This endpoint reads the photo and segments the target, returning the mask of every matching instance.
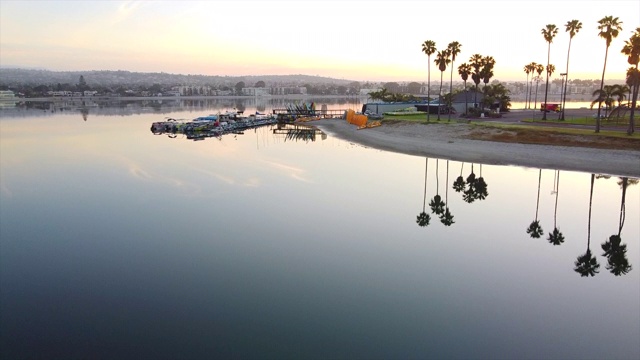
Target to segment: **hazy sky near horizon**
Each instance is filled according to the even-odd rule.
[[[244,0],[222,1],[76,1],[0,0],[0,65],[41,68],[58,71],[93,70],[119,70],[229,76],[303,74],[363,81],[426,81],[428,60],[420,47],[425,40],[434,40],[439,51],[455,40],[463,45],[455,61],[454,80],[459,66],[474,54],[493,56],[496,62],[494,79],[504,81],[525,80],[524,66],[532,61],[547,65],[547,44],[540,31],[548,24],[554,24],[560,29],[551,46],[550,61],[557,69],[552,78],[565,71],[569,37],[564,24],[576,18],[584,25],[572,41],[569,73],[571,79],[601,79],[605,55],[605,41],[598,36],[597,21],[605,16],[619,17],[623,30],[610,46],[605,79],[624,79],[628,63],[620,50],[640,23],[640,0],[472,1],[455,0],[399,1],[330,0],[326,1],[256,1]],[[431,82],[439,81],[440,73],[433,63],[435,53],[431,58]]]

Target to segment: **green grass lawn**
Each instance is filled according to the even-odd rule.
[[[601,129],[600,133],[595,133],[594,129],[575,128],[551,126],[547,127],[540,125],[524,125],[514,124],[478,122],[472,121],[471,124],[478,126],[482,126],[505,129],[506,130],[526,130],[545,131],[563,134],[579,135],[592,136],[613,137],[636,140],[640,140],[640,131],[636,131],[632,136],[627,135],[626,131],[614,130],[607,130]],[[538,124],[541,122],[535,122]]]

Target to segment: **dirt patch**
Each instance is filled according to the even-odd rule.
[[[588,135],[577,135],[567,134],[550,131],[538,131],[530,129],[507,130],[506,129],[488,128],[475,128],[470,130],[467,134],[462,136],[467,139],[493,141],[497,142],[510,143],[563,146],[584,147],[619,150],[631,150],[640,151],[640,140],[633,138],[615,137]]]

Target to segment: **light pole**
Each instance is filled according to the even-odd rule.
[[[564,90],[565,84],[565,77],[568,73],[559,73],[562,79],[560,91],[561,90],[560,96],[561,98],[561,111],[559,115],[559,120],[565,121],[564,120],[564,106],[565,102],[564,100],[566,95]]]

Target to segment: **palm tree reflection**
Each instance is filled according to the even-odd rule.
[[[591,220],[592,199],[593,191],[593,187],[595,178],[595,174],[591,174],[591,183],[590,194],[589,207],[588,230],[588,235],[587,250],[585,254],[578,256],[575,262],[575,266],[574,270],[578,273],[583,277],[594,276],[599,272],[598,270],[600,266],[595,258],[590,251],[590,242]]]
[[[557,221],[557,210],[559,190],[559,178],[560,172],[558,169],[556,172],[555,193],[556,197],[555,201],[554,214],[554,228],[553,232],[549,233],[547,240],[554,245],[561,245],[564,241],[564,237],[562,233],[558,230],[556,219]]]
[[[463,200],[468,203],[472,203],[476,200],[474,187],[476,180],[475,174],[473,168],[474,164],[472,164],[471,172],[469,176],[467,177],[466,182],[468,186],[467,190],[464,191],[463,196]]]
[[[424,189],[423,204],[423,208],[421,213],[417,216],[417,221],[416,219],[417,224],[421,227],[425,227],[429,225],[430,221],[430,215],[426,213],[425,208],[426,210],[426,202],[427,186],[428,164],[428,158],[426,158],[425,171],[425,184]]]
[[[442,201],[441,197],[439,194],[439,182],[438,171],[439,159],[437,159],[436,162],[436,191],[437,193],[431,201],[430,203],[430,207],[433,213],[439,216],[440,215],[444,213],[446,204]]]
[[[617,235],[611,235],[608,241],[607,241],[601,245],[604,252],[603,256],[607,257],[607,262],[606,269],[616,276],[620,276],[629,273],[632,268],[626,256],[626,244],[622,244],[621,233],[624,224],[625,216],[625,206],[626,190],[628,185],[629,179],[623,176],[621,185],[622,187],[622,196],[619,223],[619,230]]]
[[[541,170],[540,168],[539,173],[538,190],[536,210],[535,219],[529,226],[526,231],[530,236],[532,238],[539,238],[543,235],[543,230],[538,220],[539,201],[540,195],[541,174]]]
[[[484,200],[488,195],[487,184],[482,176],[482,164],[480,164],[480,175],[477,179],[474,172],[473,163],[470,175],[466,178],[466,184],[468,187],[463,193],[463,200],[468,203],[471,203],[477,200]],[[455,190],[459,192],[464,189],[464,185],[462,181],[462,176],[460,176],[453,185]]]
[[[465,187],[465,183],[464,179],[462,175],[464,164],[463,162],[461,166],[460,174],[457,178],[453,184],[453,189],[457,192],[461,192],[463,191]]]
[[[445,208],[444,212],[440,215],[440,219],[442,223],[446,226],[450,226],[454,223],[453,218],[453,216],[450,211],[448,205],[448,186],[446,186],[445,195]],[[449,162],[447,159],[447,167],[446,184],[448,184],[449,174]]]
[[[482,175],[482,164],[480,164],[480,175],[476,182],[474,186],[476,200],[485,200],[488,195],[487,186],[488,188],[488,186],[484,179]]]

